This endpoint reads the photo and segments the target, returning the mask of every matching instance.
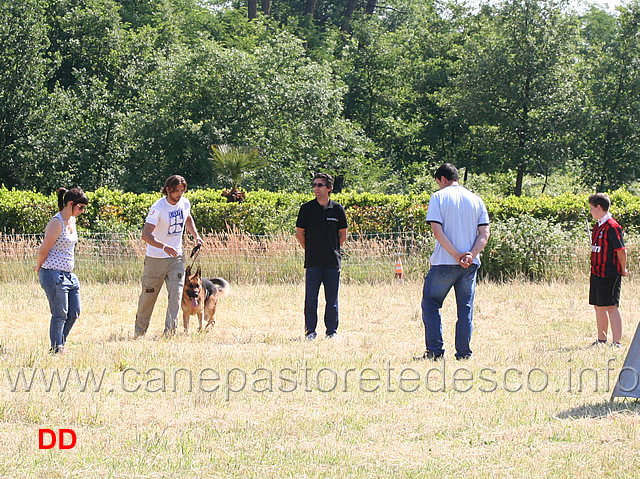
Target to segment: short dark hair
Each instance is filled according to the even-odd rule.
[[[588,200],[589,204],[596,206],[600,206],[604,211],[608,211],[612,202],[606,193],[597,193],[590,196]]]
[[[173,175],[166,179],[165,184],[161,190],[162,195],[166,195],[176,189],[178,186],[183,185],[185,190],[187,190],[187,182],[182,176],[178,175]]]
[[[332,176],[326,173],[316,173],[313,178],[313,180],[318,179],[322,179],[330,190],[333,188],[333,180]]]
[[[434,178],[437,179],[444,177],[450,181],[459,181],[459,176],[458,171],[454,165],[450,163],[444,163],[438,167],[434,174]]]
[[[76,204],[81,204],[88,205],[88,198],[80,187],[75,187],[68,190],[64,188],[59,188],[56,192],[58,200],[58,207],[60,212],[69,201],[73,201],[75,205]]]

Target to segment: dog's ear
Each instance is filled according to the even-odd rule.
[[[199,277],[201,276],[201,268],[199,265],[196,271],[196,276]]]
[[[191,276],[191,266],[187,266],[185,271],[185,275],[187,278]]]

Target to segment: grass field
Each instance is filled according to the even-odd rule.
[[[48,309],[43,291],[36,282],[0,283],[0,355],[3,369],[0,379],[0,477],[23,478],[174,478],[178,477],[249,478],[356,478],[507,477],[546,478],[637,477],[640,469],[640,406],[634,401],[608,402],[627,350],[586,347],[595,339],[595,317],[587,301],[586,279],[575,282],[546,284],[514,282],[505,284],[481,283],[477,290],[473,360],[457,363],[452,346],[455,303],[451,295],[444,306],[446,359],[438,363],[412,361],[424,349],[419,307],[422,284],[415,282],[372,285],[344,284],[341,290],[341,339],[301,342],[303,289],[300,284],[232,285],[232,294],[222,302],[215,330],[162,339],[165,303],[162,292],[147,337],[140,341],[131,339],[139,284],[82,284],[83,313],[71,335],[66,356],[48,355]],[[636,328],[640,306],[640,280],[622,284],[623,341],[628,345]],[[38,450],[38,429],[74,429],[78,441],[72,450]],[[47,386],[54,374],[70,378],[63,392],[56,378]],[[82,384],[91,372],[98,378],[82,391]],[[25,381],[15,379],[22,371]]]

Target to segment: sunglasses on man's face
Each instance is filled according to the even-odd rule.
[[[319,183],[313,183],[312,186],[313,188],[318,187],[325,187],[326,185],[327,184]]]
[[[79,209],[80,211],[84,211],[86,209],[87,205],[85,204],[76,204],[76,205]]]

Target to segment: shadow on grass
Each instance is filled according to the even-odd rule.
[[[555,416],[559,419],[597,418],[602,418],[619,413],[627,413],[640,415],[640,400],[632,398],[617,398],[615,403],[607,401],[594,404],[587,404],[563,411]]]
[[[178,344],[191,343],[208,343],[218,345],[261,344],[273,344],[278,342],[277,336],[271,333],[238,333],[231,331],[221,337],[215,334],[212,329],[207,329],[192,331],[186,334],[182,330],[173,335],[168,335],[153,333],[148,333],[139,338],[135,338],[133,332],[128,331],[112,332],[108,337],[106,341],[110,343],[134,343],[138,342],[159,343],[164,343],[169,344],[173,342]],[[0,341],[0,357],[2,354],[2,344]],[[301,341],[300,337],[291,341]]]
[[[600,352],[609,352],[620,353],[626,351],[626,349],[615,349],[609,344],[604,344],[600,345],[594,344],[583,345],[570,347],[561,347],[553,349],[548,349],[544,351],[561,353],[570,352],[587,351]]]
[[[107,342],[125,342],[134,341],[134,337],[133,333],[123,333],[125,332],[114,333],[112,332],[107,339]]]

